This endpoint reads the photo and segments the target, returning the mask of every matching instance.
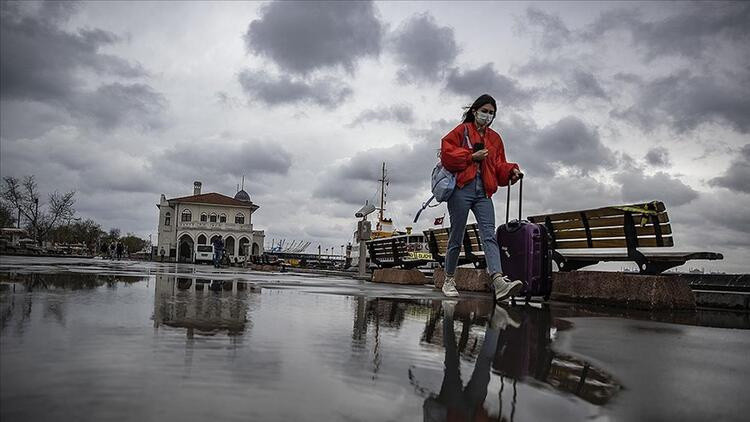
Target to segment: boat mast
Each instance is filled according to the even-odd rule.
[[[382,226],[381,222],[383,221],[384,217],[385,195],[386,173],[386,166],[385,168],[386,163],[384,161],[382,164],[382,176],[379,180],[381,183],[381,193],[379,213],[379,217],[378,222],[376,226],[376,230],[382,230]]]

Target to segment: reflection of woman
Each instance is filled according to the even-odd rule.
[[[445,361],[444,376],[439,395],[425,400],[424,407],[424,421],[466,421],[489,420],[489,416],[483,405],[485,400],[490,379],[490,368],[495,353],[500,332],[508,325],[517,327],[518,323],[508,316],[507,312],[500,305],[496,305],[491,319],[487,326],[483,343],[475,364],[470,380],[464,389],[460,374],[460,365],[454,330],[453,309],[456,304],[445,301],[443,305],[444,314],[443,325],[443,338],[445,350]]]
[[[496,101],[490,96],[485,94],[476,99],[464,114],[463,122],[442,138],[441,147],[441,164],[456,175],[456,188],[447,202],[451,225],[445,263],[446,279],[442,289],[445,296],[458,296],[454,277],[469,211],[472,211],[477,221],[488,270],[492,278],[491,287],[497,301],[516,295],[523,285],[521,281],[512,281],[502,274],[499,249],[495,235],[495,217],[493,204],[491,197],[499,187],[514,183],[523,176],[516,163],[507,163],[502,139],[498,133],[488,128],[494,119],[497,108]]]

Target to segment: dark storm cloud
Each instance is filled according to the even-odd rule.
[[[392,106],[366,110],[359,114],[348,126],[351,127],[359,126],[366,122],[375,121],[375,122],[392,121],[405,124],[412,123],[414,119],[413,107],[403,104],[398,105],[392,105]]]
[[[277,77],[272,76],[262,71],[243,70],[237,77],[249,100],[258,100],[269,105],[278,105],[303,102],[313,103],[323,106],[336,106],[352,95],[352,89],[348,86],[333,78],[322,79],[308,82],[301,80],[296,80],[284,75]]]
[[[649,150],[644,157],[647,163],[653,166],[658,167],[667,167],[670,165],[669,152],[666,148],[662,147],[654,147]]]
[[[546,127],[539,132],[538,138],[533,147],[533,151],[542,152],[547,160],[578,169],[585,173],[602,168],[612,168],[616,163],[615,153],[603,144],[596,130],[589,127],[579,119],[572,116],[568,116],[553,124]]]
[[[4,140],[0,145],[0,154],[2,158],[2,174],[17,177],[34,174],[42,182],[50,186],[55,186],[61,190],[75,190],[84,194],[100,194],[108,192],[157,192],[162,179],[154,175],[147,162],[141,158],[119,151],[115,152],[107,145],[90,140],[86,135],[73,128],[56,128],[52,132],[35,139]]]
[[[607,98],[607,95],[597,79],[593,74],[579,69],[574,71],[569,75],[566,86],[563,89],[567,97],[572,98],[586,97],[601,98]]]
[[[313,193],[314,197],[340,200],[353,205],[362,203],[375,192],[383,161],[387,162],[392,186],[391,199],[406,199],[426,193],[429,188],[429,175],[436,161],[441,139],[455,125],[441,120],[429,130],[413,133],[412,139],[418,139],[414,144],[402,144],[387,148],[372,149],[358,153],[351,158],[324,171],[320,177],[321,181]],[[492,126],[503,136],[507,160],[518,163],[525,173],[542,185],[555,176],[554,165],[571,169],[587,178],[590,172],[605,168],[613,168],[617,161],[614,153],[603,145],[595,129],[589,127],[575,117],[568,117],[540,129],[534,122],[513,115]],[[346,190],[341,188],[341,180],[347,180]],[[600,192],[605,187],[597,187]]]
[[[621,193],[619,188],[605,183],[597,178],[590,176],[558,176],[548,178],[524,178],[525,182],[523,197],[524,202],[523,206],[524,216],[538,214],[596,208],[608,205],[622,203]],[[513,195],[519,194],[514,187]],[[515,218],[514,211],[512,210],[511,218]],[[517,197],[513,196],[511,201],[516,201]],[[514,202],[511,207],[517,206],[517,202]]]
[[[278,1],[273,2],[262,8],[260,18],[251,22],[244,37],[248,51],[268,57],[279,65],[283,70],[299,74],[307,74],[317,69],[342,67],[352,73],[358,59],[368,56],[376,56],[380,53],[383,27],[377,16],[372,2],[360,1],[356,2]]]
[[[166,100],[161,94],[155,91],[148,85],[139,83],[131,84],[112,83],[98,87],[94,92],[84,94],[77,98],[75,112],[79,114],[81,118],[90,119],[98,126],[104,129],[112,129],[121,125],[126,124],[131,127],[139,127],[145,129],[154,129],[163,126],[160,113],[166,106]]]
[[[645,175],[643,170],[630,168],[618,173],[615,177],[615,181],[622,186],[622,195],[624,200],[628,202],[645,202],[653,200],[663,200],[667,206],[677,206],[689,203],[698,197],[698,192],[678,179],[664,172],[658,172],[651,176]]]
[[[585,33],[580,34],[581,38],[588,40],[597,39],[610,31],[624,30],[628,32],[634,45],[641,47],[647,60],[652,60],[658,57],[680,55],[693,58],[701,57],[706,52],[727,42],[734,42],[747,53],[750,39],[750,4],[739,2],[723,3],[713,2],[697,3],[681,4],[678,13],[659,20],[647,20],[639,11],[631,9],[620,9],[604,12]]]
[[[76,73],[82,69],[93,71],[100,74],[127,77],[145,76],[145,71],[138,65],[134,65],[118,57],[98,52],[102,48],[121,41],[115,34],[97,29],[80,30],[75,33],[67,32],[57,27],[57,21],[52,21],[35,16],[24,16],[12,10],[4,10],[0,15],[0,49],[2,53],[2,61],[0,65],[0,94],[4,100],[8,98],[26,100],[50,100],[65,101],[76,89],[80,89],[84,82]],[[42,10],[67,7],[62,4],[55,6],[44,6]]]
[[[66,2],[45,2],[36,8],[4,3],[0,13],[0,97],[6,105],[11,101],[25,102],[33,101],[64,110],[77,117],[92,121],[100,127],[111,128],[131,119],[146,119],[151,121],[144,126],[157,126],[158,117],[165,104],[164,98],[144,83],[126,84],[115,82],[90,89],[91,83],[83,78],[82,73],[87,72],[107,78],[135,78],[147,76],[146,71],[138,64],[133,64],[117,56],[101,53],[102,49],[120,42],[120,37],[110,32],[94,28],[80,29],[72,33],[61,28],[65,21],[76,9]]]
[[[726,122],[742,133],[748,133],[750,129],[750,87],[747,80],[721,80],[717,77],[694,76],[687,70],[666,77],[657,78],[642,85],[636,96],[635,104],[627,109],[613,111],[611,115],[624,118],[649,130],[660,124],[667,122],[680,132],[692,130],[705,123]]]
[[[498,102],[498,106],[519,107],[527,105],[536,97],[537,93],[536,89],[528,89],[521,87],[517,81],[506,76],[502,75],[495,71],[492,63],[488,63],[478,68],[462,71],[455,68],[450,71],[447,77],[446,86],[448,90],[458,94],[470,96],[472,100],[483,93],[490,93]]]
[[[532,57],[529,61],[519,66],[512,67],[512,73],[519,77],[538,76],[552,78],[554,84],[542,90],[546,97],[558,97],[570,101],[574,101],[582,98],[609,99],[608,95],[600,83],[600,78],[582,61],[573,60],[569,57],[547,58]]]
[[[454,126],[450,123],[443,120],[432,123],[430,128],[411,132],[410,137],[417,140],[411,144],[401,144],[386,148],[376,148],[363,151],[344,161],[331,166],[321,173],[317,187],[313,190],[313,197],[329,199],[352,205],[361,205],[367,200],[374,200],[377,190],[383,162],[387,163],[388,177],[391,183],[388,190],[389,200],[408,200],[418,196],[418,202],[429,197],[429,182],[432,169],[437,162],[441,139]]]
[[[750,144],[746,144],[741,149],[738,157],[732,161],[729,167],[723,175],[710,180],[709,184],[713,186],[720,186],[739,193],[750,193]]]
[[[221,141],[221,148],[214,145],[219,141],[212,139],[207,139],[200,141],[179,143],[151,162],[155,168],[168,168],[173,170],[165,173],[175,173],[175,177],[184,180],[191,180],[198,175],[225,176],[232,176],[238,180],[242,175],[255,176],[267,174],[286,175],[292,165],[292,156],[285,148],[277,143],[266,141],[246,141],[236,144],[227,144],[226,140]]]
[[[399,81],[406,82],[424,81],[433,82],[442,79],[444,71],[448,66],[452,65],[458,53],[458,49],[452,28],[439,26],[431,15],[426,12],[412,17],[406,22],[392,35],[392,48],[398,62],[404,66],[398,72]]]
[[[534,7],[530,7],[526,9],[525,20],[516,23],[516,31],[522,33],[529,32],[535,28],[539,28],[539,42],[541,46],[546,49],[557,49],[572,39],[573,34],[566,26],[559,16],[546,13]]]

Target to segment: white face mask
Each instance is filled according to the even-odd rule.
[[[482,126],[489,126],[494,118],[493,114],[477,111],[475,115],[475,119],[478,124]]]

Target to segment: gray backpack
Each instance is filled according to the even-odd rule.
[[[431,179],[431,187],[432,195],[422,206],[415,216],[414,222],[415,224],[421,214],[429,205],[434,198],[438,204],[442,202],[447,202],[455,190],[456,182],[456,176],[452,173],[443,167],[442,163],[439,161],[433,169]],[[464,124],[464,143],[470,147],[471,149],[472,145],[469,139],[467,126]]]

